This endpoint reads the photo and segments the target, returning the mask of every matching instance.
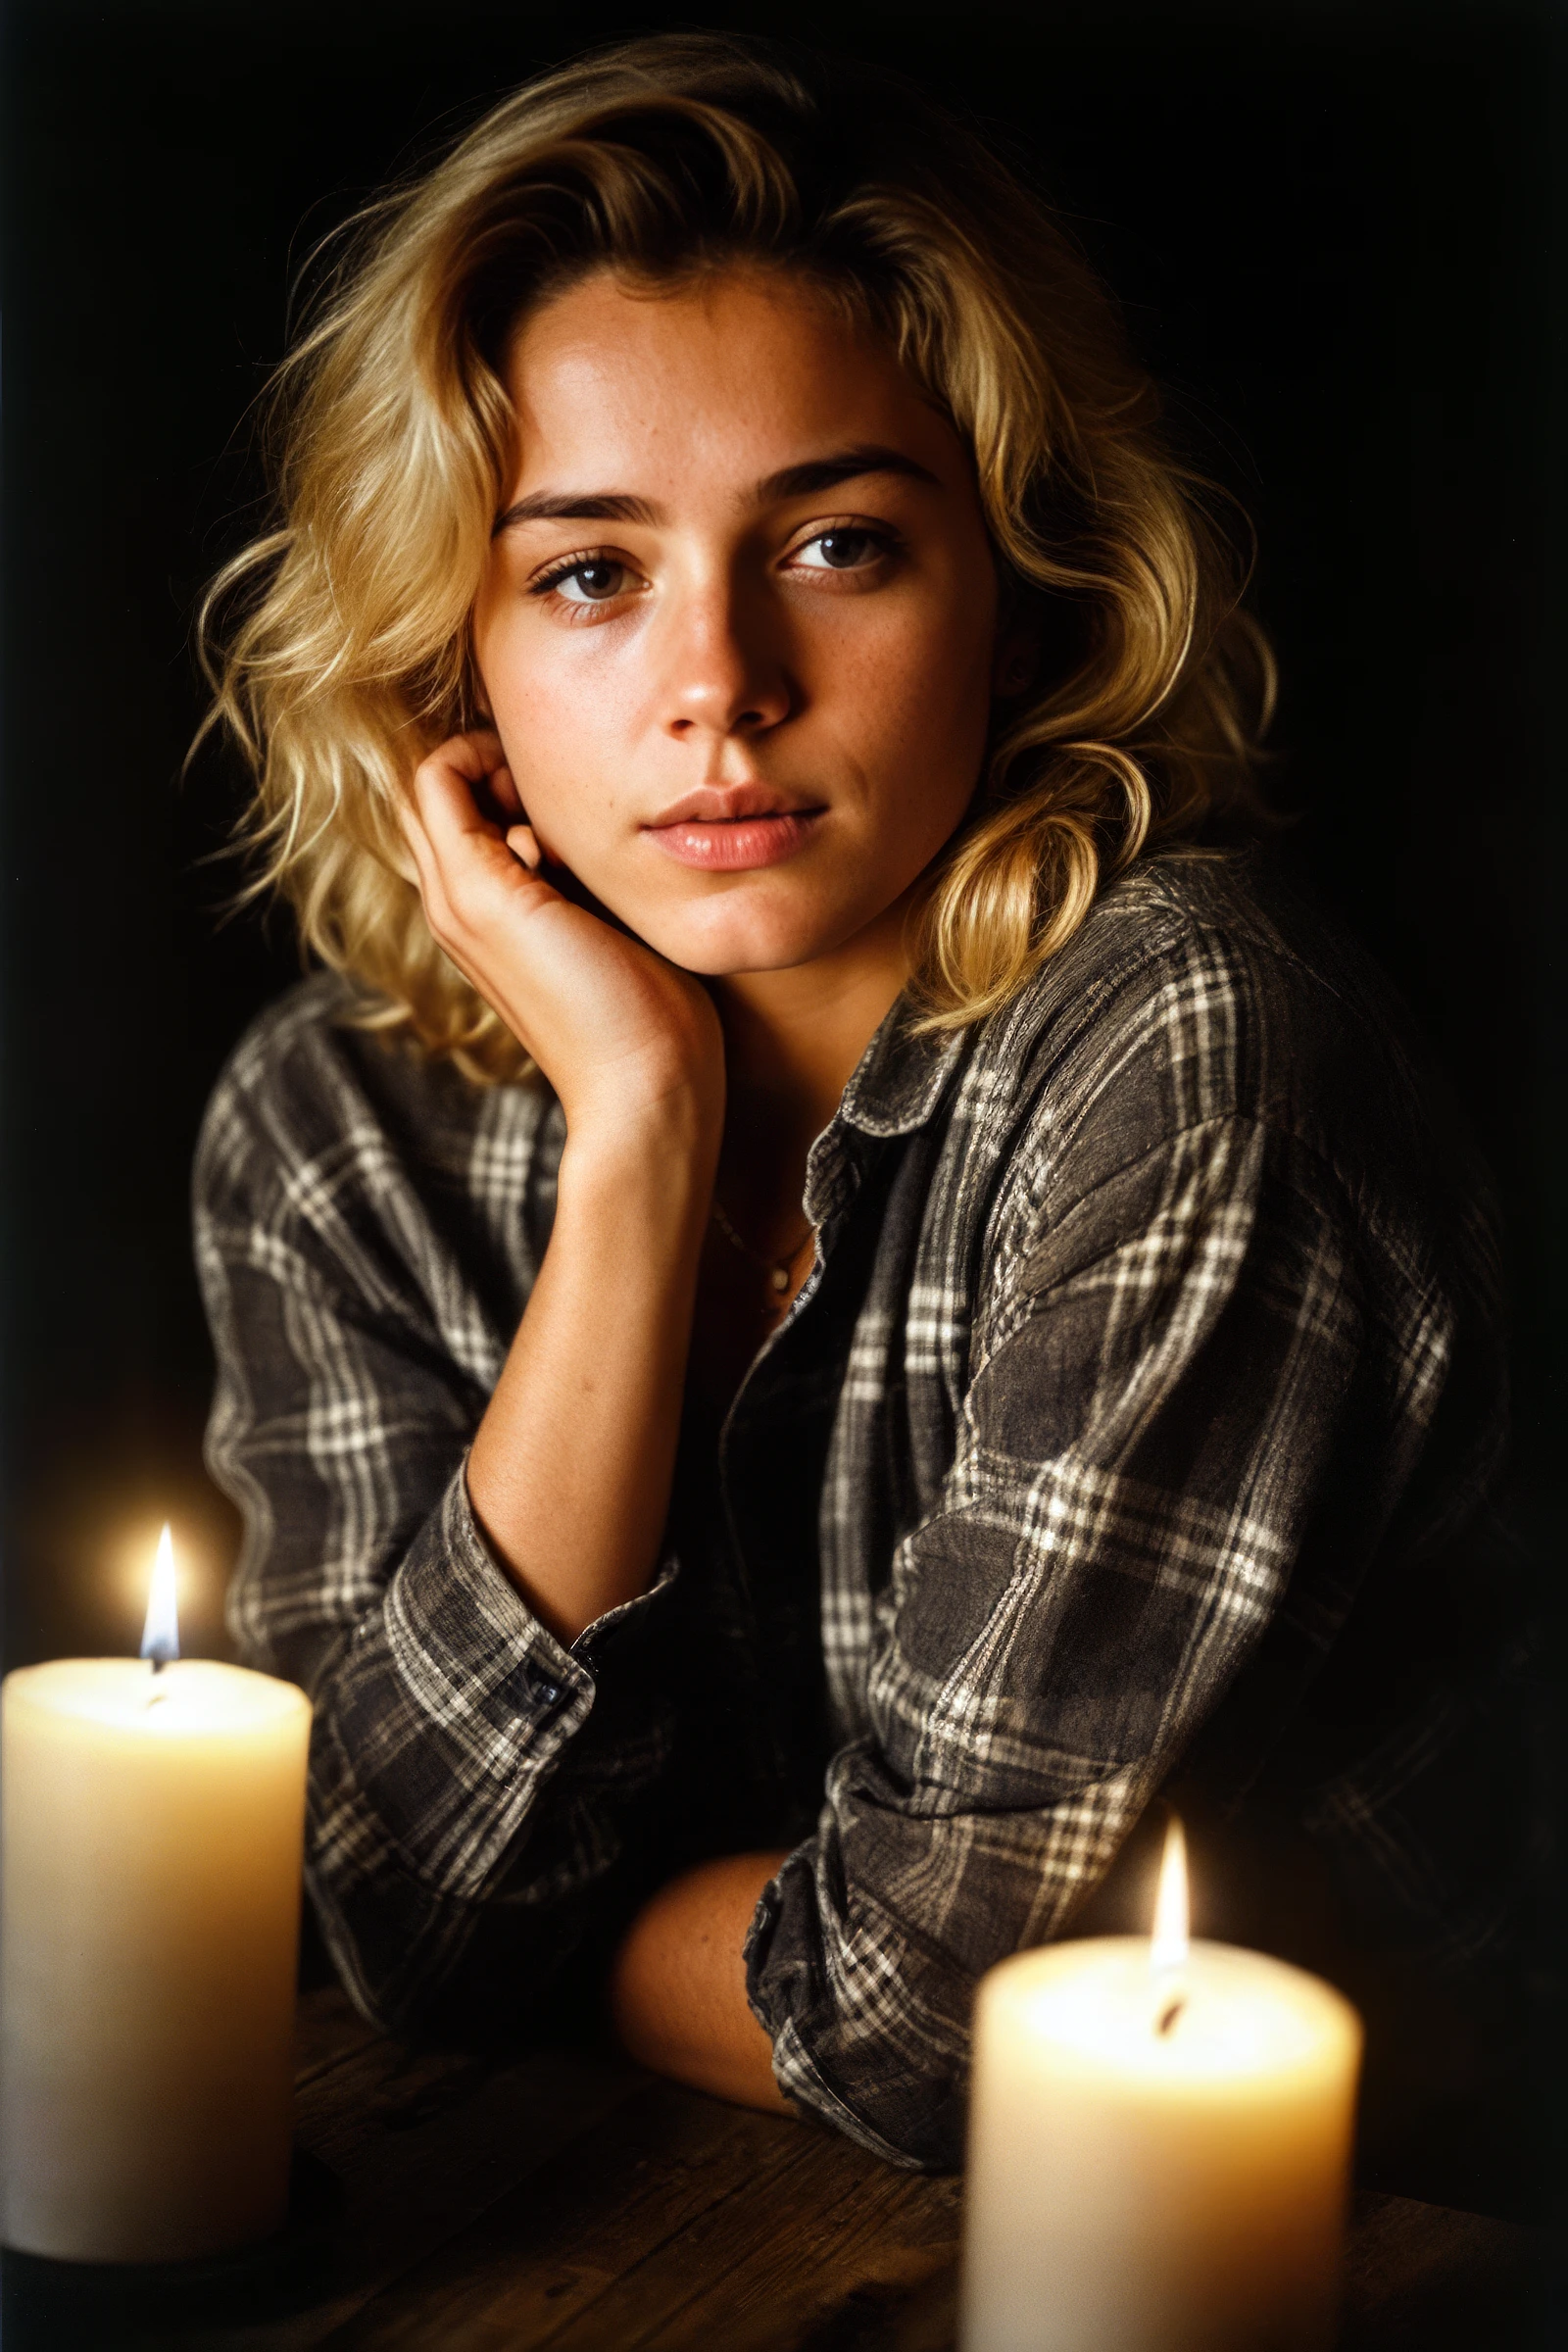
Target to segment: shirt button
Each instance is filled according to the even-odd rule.
[[[534,1698],[544,1705],[554,1705],[562,1695],[560,1686],[550,1678],[546,1671],[529,1663],[523,1667],[523,1681]]]

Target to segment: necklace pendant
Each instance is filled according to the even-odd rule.
[[[775,1294],[781,1295],[788,1289],[789,1275],[788,1267],[784,1265],[776,1265],[771,1269],[769,1278],[771,1287]]]

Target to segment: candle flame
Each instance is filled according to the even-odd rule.
[[[167,1522],[163,1528],[156,1553],[140,1653],[142,1657],[154,1661],[155,1670],[179,1656],[175,1578],[171,1527]]]
[[[1184,1968],[1189,1957],[1189,1902],[1184,1831],[1179,1817],[1172,1813],[1168,1824],[1159,1879],[1151,1954],[1152,1968],[1156,1975],[1167,1976]]]

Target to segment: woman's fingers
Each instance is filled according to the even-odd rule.
[[[429,755],[420,766],[449,768],[471,782],[477,782],[505,763],[505,754],[498,734],[492,727],[480,726],[448,738]]]
[[[397,859],[399,872],[423,890],[432,856],[428,836],[411,801],[399,804],[397,811],[398,821],[408,848],[407,859]]]
[[[507,772],[498,737],[484,733],[453,737],[420,762],[414,774],[413,803],[427,831],[434,835],[440,828],[466,832],[486,831],[499,838],[499,827],[483,813],[475,798],[474,787],[487,783],[497,771]]]
[[[484,730],[452,739],[421,762],[415,775],[412,808],[435,847],[462,836],[476,836],[505,841],[510,852],[534,873],[542,866],[542,856],[497,736]]]
[[[537,873],[542,865],[542,856],[537,839],[531,826],[524,822],[510,826],[505,835],[506,844],[530,871]]]
[[[722,1087],[721,1042],[710,1004],[698,984],[671,969],[610,918],[578,903],[585,894],[545,879],[543,854],[495,735],[483,730],[450,739],[419,763],[400,817],[416,869],[426,921],[440,947],[512,1030],[555,1085],[571,1123],[579,1118],[629,1119],[641,1099],[649,1105],[666,1102],[672,1086],[699,1084],[705,1101]]]

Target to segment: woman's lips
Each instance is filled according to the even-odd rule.
[[[802,809],[710,821],[687,819],[646,828],[650,840],[666,855],[687,866],[728,872],[761,868],[784,861],[807,843],[824,811],[817,809]]]

